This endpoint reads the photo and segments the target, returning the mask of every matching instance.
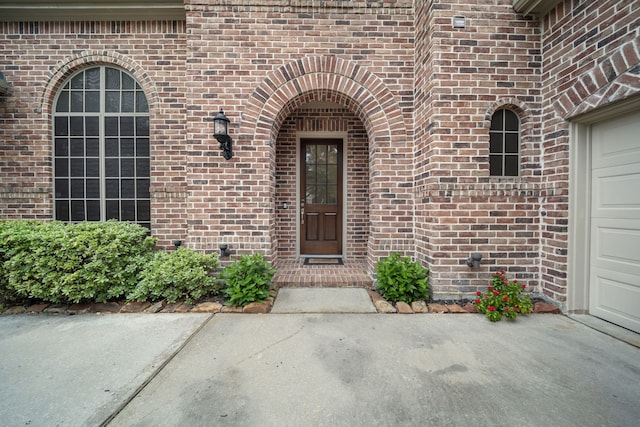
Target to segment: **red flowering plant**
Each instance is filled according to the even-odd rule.
[[[476,292],[476,297],[474,303],[480,312],[486,315],[489,320],[495,322],[501,320],[503,316],[514,320],[518,314],[527,314],[532,312],[532,304],[529,294],[521,295],[527,285],[519,283],[516,279],[510,282],[507,278],[504,270],[493,274],[491,284],[484,293],[480,291]]]

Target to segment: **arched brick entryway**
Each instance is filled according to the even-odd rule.
[[[362,121],[369,139],[370,199],[370,234],[368,244],[368,261],[371,267],[377,258],[392,251],[407,252],[411,250],[411,232],[406,230],[406,223],[411,220],[412,207],[410,189],[411,169],[405,160],[411,158],[409,151],[402,149],[409,146],[407,127],[396,97],[377,76],[358,64],[332,56],[316,56],[301,59],[287,64],[274,71],[255,89],[244,109],[238,138],[239,142],[270,148],[270,171],[275,171],[275,144],[278,133],[285,119],[300,106],[308,102],[319,101],[335,102],[347,108]],[[275,233],[275,214],[272,210],[270,220],[271,253],[275,253],[277,243]],[[269,189],[270,200],[275,200],[275,178],[272,173]]]

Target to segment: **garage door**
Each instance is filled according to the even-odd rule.
[[[589,302],[591,314],[640,333],[640,112],[635,112],[592,125],[592,171],[591,226]]]

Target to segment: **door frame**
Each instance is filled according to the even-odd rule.
[[[305,255],[301,254],[301,214],[300,205],[301,183],[301,139],[342,139],[342,202],[340,207],[342,211],[342,219],[341,223],[342,231],[342,243],[341,254],[336,254],[346,259],[347,253],[347,231],[348,205],[347,201],[348,197],[347,189],[348,177],[347,170],[348,172],[348,132],[300,132],[296,134],[296,189],[295,200],[296,222],[295,244],[297,257],[308,257],[321,258],[325,256],[321,255]],[[335,255],[326,255],[330,257],[335,257]]]
[[[593,124],[629,113],[640,110],[640,96],[635,96],[571,119],[570,128],[569,159],[569,221],[567,281],[567,308],[568,313],[589,314],[590,277],[591,209],[591,167],[592,163],[591,154],[592,147],[591,128]]]

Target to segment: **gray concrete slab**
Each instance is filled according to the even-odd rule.
[[[535,315],[493,324],[480,315],[412,315],[328,314],[272,315],[217,314],[113,421],[111,426],[198,426],[209,425],[232,426],[388,426],[405,425],[452,426],[633,426],[640,420],[640,350],[561,315]]]
[[[375,313],[376,309],[365,289],[361,288],[280,288],[271,312],[280,314],[287,313]]]
[[[101,424],[132,396],[183,344],[212,315],[190,314],[151,315],[120,314],[116,315],[87,315],[69,316],[35,315],[0,316],[0,425],[5,426],[92,426]]]

